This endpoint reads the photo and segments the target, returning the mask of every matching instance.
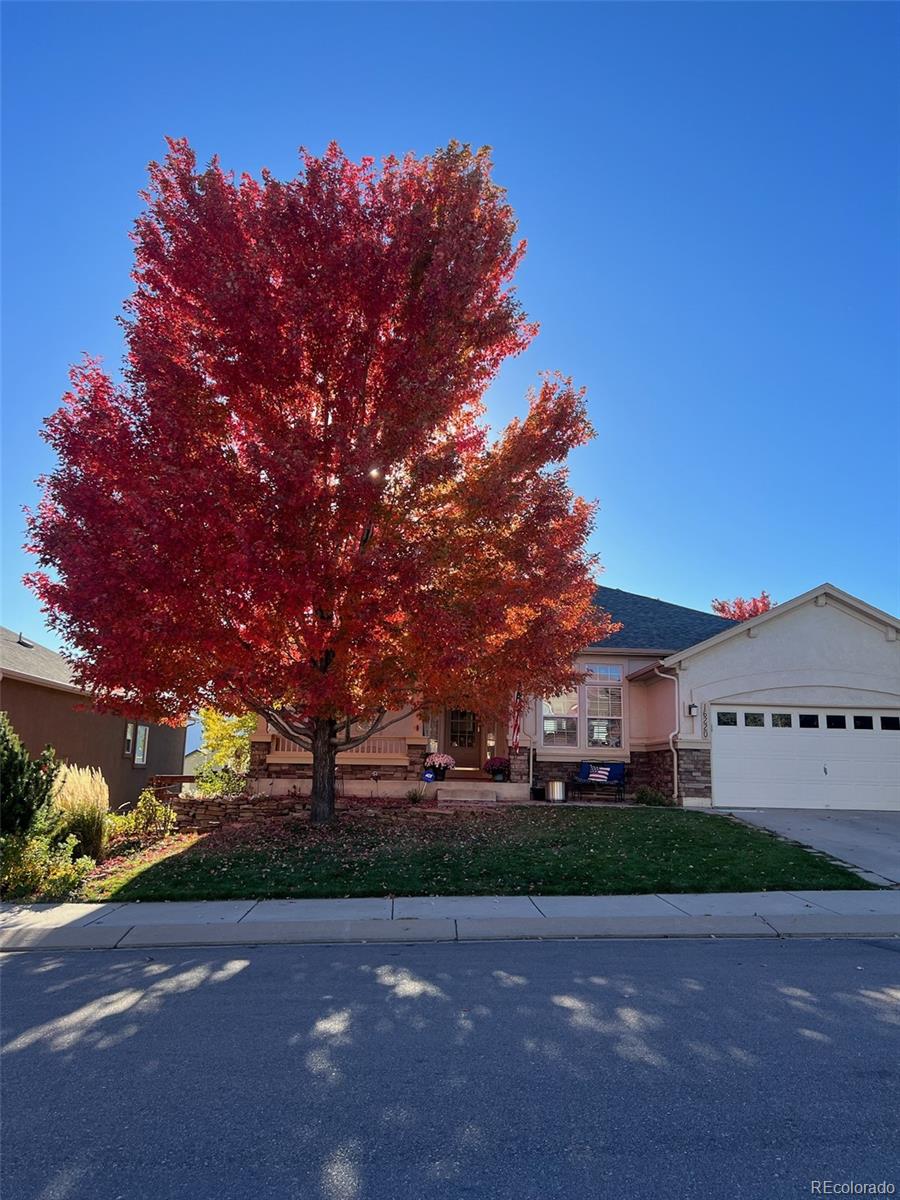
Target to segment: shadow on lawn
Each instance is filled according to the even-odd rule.
[[[753,1140],[777,1176],[781,1138],[803,1145],[789,1172],[796,1182],[837,1167],[870,1177],[886,1114],[892,1111],[900,1014],[900,958],[870,945],[841,945],[839,982],[824,968],[819,945],[624,945],[274,948],[221,951],[184,950],[73,955],[20,954],[8,968],[4,1084],[21,1101],[6,1114],[8,1200],[156,1195],[265,1196],[360,1200],[368,1196],[600,1196],[614,1178],[616,1195],[645,1195],[649,1161],[672,1177],[671,1194],[685,1194],[699,1156],[713,1155],[725,1196],[730,1160]],[[737,1130],[715,1116],[724,1099],[749,1117]],[[33,1152],[34,1106],[40,1109],[40,1155]],[[855,1095],[853,1105],[834,1105],[835,1090]],[[762,1178],[747,1195],[777,1194]],[[17,989],[28,990],[28,1005],[7,999]]]
[[[342,816],[334,827],[313,829],[304,822],[273,821],[227,827],[191,841],[155,861],[104,868],[89,884],[86,896],[91,899],[142,900],[418,895],[529,894],[627,894],[870,887],[858,876],[805,849],[721,815],[631,808],[627,809],[512,809],[504,812],[427,817],[399,814]]]

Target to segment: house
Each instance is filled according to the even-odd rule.
[[[195,775],[199,773],[209,760],[210,756],[209,752],[199,747],[198,747],[184,754],[182,775]]]
[[[86,694],[73,683],[69,666],[59,654],[5,628],[0,628],[0,704],[28,751],[35,756],[48,744],[54,747],[58,757],[69,764],[99,768],[109,787],[111,809],[135,802],[152,777],[158,774],[181,774],[186,730],[94,711]]]
[[[528,795],[528,785],[573,778],[582,760],[628,765],[628,791],[649,784],[687,806],[900,809],[900,620],[826,583],[749,621],[738,623],[707,613],[613,588],[598,587],[596,600],[623,628],[608,639],[586,648],[577,660],[586,680],[565,695],[530,701],[522,715],[516,751],[511,728],[458,709],[415,715],[337,758],[343,782],[377,776],[381,787],[403,789],[403,781],[418,779],[428,750],[451,753],[458,766],[448,777],[448,785],[483,779],[480,768],[488,754],[510,754],[511,783],[492,785],[512,798]],[[251,765],[259,791],[277,792],[301,785],[311,774],[311,756],[261,722],[252,738]]]

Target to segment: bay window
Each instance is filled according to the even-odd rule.
[[[542,700],[542,743],[544,747],[559,747],[593,749],[621,749],[624,745],[623,710],[623,668],[617,665],[603,664],[591,664],[586,667],[587,678],[580,687],[562,695]]]
[[[578,747],[578,690],[573,690],[558,696],[542,700],[542,719],[543,745],[548,746]]]
[[[587,745],[591,748],[600,747],[621,748],[623,744],[622,731],[622,667],[604,665],[588,667],[589,679],[585,685],[587,720]]]

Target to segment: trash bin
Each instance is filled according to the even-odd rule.
[[[549,780],[546,785],[546,797],[548,802],[564,802],[566,798],[565,793],[565,782],[561,780]]]

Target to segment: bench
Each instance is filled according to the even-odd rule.
[[[610,787],[615,788],[615,800],[622,802],[625,798],[625,785],[626,763],[594,763],[582,760],[576,777],[570,782],[570,787],[575,796],[580,798],[587,789],[593,794],[596,790]]]

